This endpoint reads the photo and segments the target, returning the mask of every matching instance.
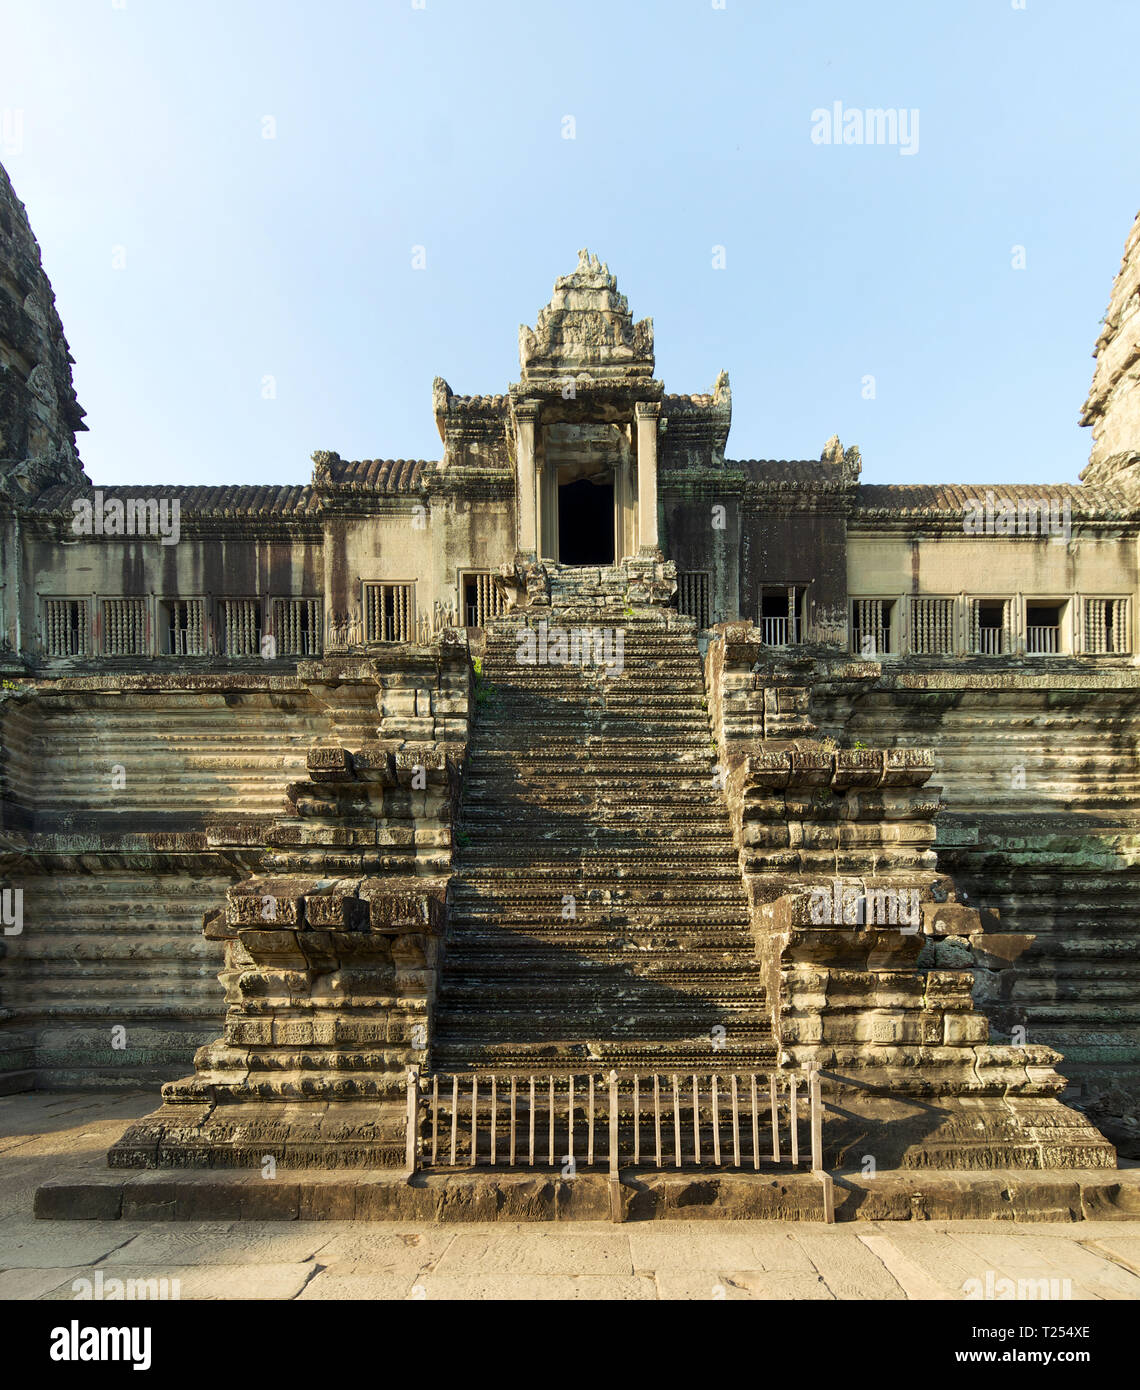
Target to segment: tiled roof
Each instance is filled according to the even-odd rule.
[[[94,500],[95,490],[102,493],[104,502],[113,498],[134,499],[178,500],[181,513],[216,516],[228,516],[265,514],[297,516],[316,512],[319,507],[319,494],[310,486],[290,485],[156,486],[148,484],[101,487],[93,489],[70,486],[49,489],[38,498],[35,505],[42,510],[71,512],[74,500],[85,497]]]
[[[1047,502],[1062,505],[1067,499],[1073,512],[1098,512],[1127,513],[1135,509],[1124,496],[1109,489],[1087,487],[1079,484],[995,483],[973,484],[885,485],[865,484],[854,489],[854,508],[863,511],[887,511],[905,514],[961,513],[974,506],[985,505],[989,493],[995,507],[1000,507],[1003,499]]]
[[[417,492],[422,488],[427,473],[435,466],[430,462],[419,460],[371,460],[349,461],[337,459],[329,464],[329,485],[335,489],[368,491],[386,493]]]

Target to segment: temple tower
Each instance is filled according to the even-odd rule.
[[[1097,363],[1090,391],[1081,413],[1081,424],[1092,427],[1093,444],[1088,465],[1082,473],[1081,480],[1092,485],[1110,485],[1140,497],[1140,213],[1129,232],[1120,269],[1116,277],[1094,354]]]
[[[84,478],[75,445],[75,433],[86,428],[72,381],[72,359],[55,304],[54,294],[42,266],[39,248],[30,226],[24,205],[18,200],[6,171],[0,166],[0,490],[18,501],[32,500],[50,486],[76,483]]]

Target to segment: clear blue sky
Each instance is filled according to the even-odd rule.
[[[658,373],[670,391],[705,391],[726,367],[735,393],[729,457],[815,458],[832,432],[862,448],[865,482],[1075,480],[1091,444],[1077,420],[1094,368],[1090,354],[1140,195],[1137,0],[954,0],[954,4],[673,0],[377,0],[224,0],[1,0],[0,18],[0,155],[28,209],[75,358],[77,389],[91,428],[79,444],[96,482],[307,482],[315,447],[351,457],[439,457],[430,386],[438,373],[460,394],[502,392],[517,375],[517,326],[533,320],[584,244],[610,263],[635,315],[655,318]],[[917,108],[919,149],[812,143],[813,109]],[[425,247],[426,270],[411,268],[414,245]],[[713,246],[725,247],[725,270],[712,269]],[[1011,268],[1015,245],[1025,247],[1025,269]],[[563,139],[564,116],[575,117],[576,139]]]

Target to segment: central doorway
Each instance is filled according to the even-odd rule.
[[[613,565],[615,558],[614,531],[614,485],[612,480],[595,482],[584,477],[575,481],[561,484],[558,490],[558,522],[559,562],[568,565]]]

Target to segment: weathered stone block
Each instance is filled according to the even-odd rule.
[[[984,1016],[972,1014],[946,1014],[943,1019],[944,1029],[944,1041],[947,1046],[965,1046],[977,1043],[985,1043],[988,1039],[989,1024]]]
[[[344,893],[308,894],[305,899],[305,918],[310,928],[338,928],[349,931],[366,930],[368,925],[368,905],[357,897]]]
[[[979,915],[975,909],[956,903],[923,902],[922,907],[922,928],[924,933],[941,936],[967,937],[982,930]]]
[[[352,779],[352,759],[348,749],[333,745],[311,747],[306,756],[306,764],[309,775],[314,782],[333,781],[348,781]]]

